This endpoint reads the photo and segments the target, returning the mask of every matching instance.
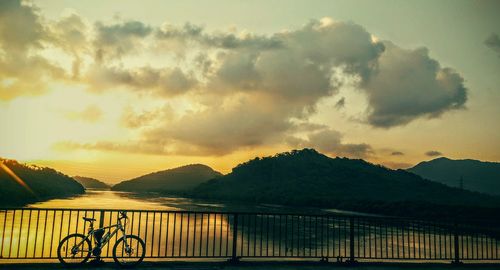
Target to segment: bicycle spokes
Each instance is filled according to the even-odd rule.
[[[141,262],[145,255],[145,245],[142,239],[137,236],[133,235],[127,235],[127,236],[118,240],[115,245],[113,249],[113,255],[115,262],[123,266],[128,266],[135,265]]]
[[[62,240],[58,248],[58,257],[61,262],[65,264],[79,264],[85,262],[90,256],[90,248],[91,250],[90,242],[82,235],[77,234],[73,234],[68,236]]]

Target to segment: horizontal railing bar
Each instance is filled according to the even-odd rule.
[[[289,216],[319,217],[348,218],[376,220],[381,220],[385,222],[392,221],[398,221],[419,222],[422,224],[442,224],[444,225],[458,222],[466,226],[476,227],[476,223],[472,223],[469,221],[474,221],[483,222],[491,224],[500,224],[500,222],[494,222],[483,219],[463,219],[458,217],[456,218],[444,218],[440,220],[434,220],[422,218],[376,215],[359,213],[361,214],[325,213],[318,213],[288,212],[277,212],[237,211],[208,211],[186,210],[163,210],[141,209],[111,209],[107,208],[103,209],[93,208],[48,208],[26,207],[2,207],[0,211],[29,210],[52,211],[93,211],[117,212],[120,211],[150,213],[180,213],[189,214],[187,213],[196,214],[227,214],[232,215],[236,214],[247,215],[266,215]]]
[[[168,213],[177,213],[220,214],[238,214],[247,215],[245,214],[254,215],[293,215],[319,217],[323,216],[338,217],[349,217],[378,218],[401,219],[405,219],[404,217],[382,216],[363,215],[363,214],[356,215],[348,214],[336,213],[332,214],[328,213],[315,214],[296,212],[267,212],[245,211],[238,212],[236,211],[206,211],[184,210],[160,210],[138,209],[109,209],[87,208],[47,208],[25,207],[9,207],[7,208],[0,208],[0,211],[21,210],[39,210],[43,211],[47,210],[52,211],[54,210],[59,211],[97,211],[116,212],[120,211],[135,212],[140,212],[147,213],[145,212]]]

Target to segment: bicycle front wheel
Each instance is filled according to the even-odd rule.
[[[143,240],[139,237],[134,235],[126,235],[117,240],[113,248],[113,258],[115,262],[119,265],[123,267],[131,267],[135,266],[140,263],[144,259],[145,255],[145,244]]]
[[[90,240],[82,234],[71,234],[62,239],[58,246],[57,253],[59,261],[63,264],[68,266],[73,265],[79,265],[84,263],[90,258],[92,249]]]

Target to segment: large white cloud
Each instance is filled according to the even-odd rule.
[[[387,128],[408,123],[420,117],[436,117],[448,110],[462,108],[466,100],[466,92],[461,75],[448,68],[441,68],[438,62],[430,58],[426,48],[411,50],[403,49],[387,41],[383,42],[375,41],[371,34],[359,25],[324,19],[310,22],[299,29],[277,33],[271,36],[242,35],[214,33],[205,33],[202,28],[188,24],[182,27],[165,26],[156,33],[156,41],[167,48],[169,42],[204,49],[192,63],[198,76],[179,76],[172,82],[181,82],[180,86],[166,92],[173,94],[184,94],[196,84],[197,90],[193,102],[201,102],[199,109],[188,112],[179,118],[163,122],[157,121],[158,125],[143,130],[142,144],[158,142],[158,148],[169,148],[169,152],[183,153],[179,147],[173,150],[166,144],[183,145],[186,153],[225,154],[242,148],[274,143],[287,143],[293,146],[315,147],[329,153],[359,157],[366,157],[374,152],[368,144],[342,144],[340,134],[331,129],[309,134],[307,140],[299,140],[289,134],[296,131],[296,120],[306,122],[313,113],[319,100],[336,94],[346,81],[353,83],[367,96],[368,104],[366,122],[373,126]],[[95,86],[103,82],[102,88],[110,88],[114,85],[127,85],[137,89],[160,88],[161,71],[149,68],[132,69],[107,67],[103,64],[88,81]],[[142,126],[136,121],[131,121],[137,129]],[[129,114],[129,119],[142,119]],[[155,116],[148,114],[148,121]],[[348,76],[350,80],[344,80],[343,75]],[[338,70],[342,71],[339,78]]]
[[[456,72],[449,68],[441,68],[437,61],[429,57],[427,49],[423,48],[412,50],[402,49],[389,42],[385,42],[386,51],[379,57],[377,68],[373,70],[367,80],[363,83],[369,100],[370,110],[368,120],[370,124],[380,127],[390,127],[405,124],[421,116],[430,117],[436,117],[449,110],[462,108],[466,102],[467,96],[463,78]]]
[[[417,119],[438,117],[447,111],[463,108],[468,98],[462,75],[449,68],[443,68],[437,60],[430,58],[427,48],[404,49],[388,41],[379,41],[360,25],[349,22],[341,22],[330,19],[312,20],[298,29],[291,29],[269,35],[232,31],[207,32],[202,27],[188,23],[180,27],[175,25],[151,26],[139,21],[130,20],[111,23],[86,23],[85,19],[73,14],[54,21],[45,20],[35,7],[23,4],[19,1],[1,1],[0,6],[0,99],[7,100],[24,95],[40,94],[48,90],[47,86],[50,81],[62,80],[83,84],[95,92],[110,91],[119,88],[151,93],[167,102],[174,97],[185,96],[195,109],[184,111],[182,115],[161,122],[162,113],[151,113],[144,117],[137,117],[128,112],[124,118],[129,127],[139,129],[142,136],[139,140],[151,146],[136,149],[153,149],[155,142],[159,148],[169,148],[159,153],[182,151],[166,147],[166,143],[182,144],[190,152],[225,154],[241,148],[276,143],[286,143],[291,134],[297,131],[297,122],[306,123],[315,112],[318,101],[336,95],[347,80],[367,97],[365,123],[375,127],[389,128],[407,124]],[[369,146],[361,144],[344,145],[333,131],[310,134],[307,140],[328,151],[347,152],[360,156],[370,152]],[[64,69],[39,53],[44,47],[57,48],[73,58],[72,70]],[[120,143],[102,144],[85,144],[88,149],[92,145],[117,150]],[[340,96],[339,106],[350,106],[350,101]],[[136,55],[151,60],[137,64]],[[87,65],[82,65],[82,59],[86,59]]]
[[[28,95],[40,95],[47,91],[47,85],[50,79],[64,77],[64,71],[60,68],[35,52],[43,47],[45,43],[50,41],[50,36],[47,27],[44,26],[37,9],[30,6],[23,5],[18,1],[8,0],[6,1],[0,1],[0,100],[10,100],[19,96]]]

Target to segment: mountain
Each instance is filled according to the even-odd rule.
[[[427,215],[442,215],[443,209],[447,209],[447,214],[451,214],[448,208],[454,208],[456,212],[460,213],[472,207],[479,207],[488,208],[475,213],[483,211],[489,212],[491,208],[500,208],[500,198],[462,190],[431,181],[404,170],[392,170],[382,166],[369,163],[363,160],[343,158],[331,158],[319,153],[313,149],[303,149],[283,153],[268,157],[254,159],[237,166],[228,174],[200,185],[191,192],[193,196],[209,199],[236,200],[264,203],[271,203],[306,206],[333,207],[348,210],[393,214],[398,215],[414,215],[418,214]],[[436,205],[444,206],[439,209]]]
[[[470,159],[458,160],[454,160],[443,157],[428,161],[422,162],[407,170],[428,179],[454,187],[460,187],[462,181],[463,189],[496,195],[500,195],[500,163],[494,162],[486,162]]]
[[[89,189],[89,188],[94,189],[109,189],[110,187],[109,185],[103,182],[93,178],[87,177],[78,176],[74,176],[73,179],[74,179],[84,186],[84,188]]]
[[[138,192],[173,192],[189,190],[204,182],[214,178],[220,177],[222,174],[205,165],[199,164],[194,164],[152,173],[119,183],[112,187],[112,190]]]
[[[21,164],[14,160],[4,159],[0,158],[0,205],[5,206],[20,206],[42,200],[55,197],[62,197],[79,194],[83,194],[85,191],[82,185],[70,177],[50,168]]]

